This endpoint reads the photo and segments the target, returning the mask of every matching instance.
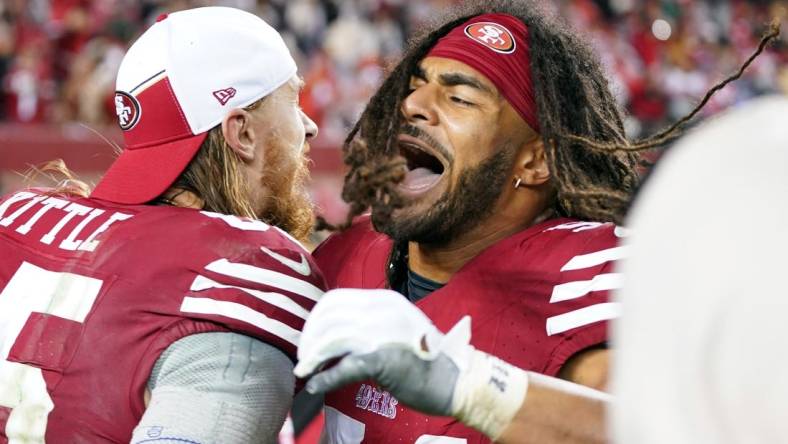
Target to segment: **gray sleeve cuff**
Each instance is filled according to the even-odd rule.
[[[291,405],[294,387],[293,364],[283,352],[265,343],[240,334],[223,332],[197,334],[186,337],[170,345],[157,360],[148,382],[152,400],[134,432],[132,443],[274,443]]]

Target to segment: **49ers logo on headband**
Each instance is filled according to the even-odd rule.
[[[139,103],[136,98],[124,92],[116,91],[115,98],[115,106],[120,128],[125,131],[132,129],[138,123],[141,113],[141,108]]]
[[[506,54],[513,53],[516,47],[516,43],[511,32],[506,28],[499,24],[491,22],[478,22],[466,26],[464,32],[470,38],[486,46],[496,52]]]

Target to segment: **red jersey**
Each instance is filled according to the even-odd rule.
[[[50,197],[35,191],[22,191],[0,200],[0,384],[0,444],[15,440],[80,443],[128,442],[144,411],[143,395],[151,369],[161,352],[176,340],[195,333],[232,331],[252,336],[286,352],[293,360],[304,319],[325,288],[323,279],[307,251],[285,233],[264,223],[208,212],[164,206],[124,206],[93,199]]]
[[[465,315],[472,316],[472,345],[524,369],[554,376],[571,356],[589,347],[606,343],[608,320],[618,316],[619,306],[608,301],[608,291],[620,286],[620,275],[611,271],[614,261],[623,256],[624,248],[617,246],[617,238],[623,230],[612,224],[584,222],[568,219],[557,219],[538,224],[498,242],[481,253],[459,270],[444,287],[419,300],[416,304],[444,333]],[[484,436],[451,418],[430,417],[406,408],[388,393],[369,383],[360,383],[328,394],[326,398],[326,434],[333,443],[473,443],[490,442]],[[345,232],[331,237],[314,252],[315,259],[325,274],[329,287],[382,288],[386,285],[385,270],[392,243],[386,236],[374,231],[368,220],[363,220]]]

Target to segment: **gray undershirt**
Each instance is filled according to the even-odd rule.
[[[294,387],[293,364],[283,352],[261,341],[236,333],[217,332],[191,335],[173,343],[164,351],[155,364],[148,382],[151,398],[143,417],[134,431],[132,443],[180,444],[189,443],[211,444],[226,443],[230,444],[275,443],[279,432],[292,403]]]

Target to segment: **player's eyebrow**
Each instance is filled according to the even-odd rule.
[[[297,91],[300,92],[304,89],[305,85],[305,81],[304,81],[303,77],[299,76],[298,77]]]
[[[468,86],[483,92],[494,96],[496,95],[495,91],[475,77],[464,73],[456,72],[449,72],[438,75],[438,82],[445,86]],[[421,66],[416,66],[412,76],[421,80],[427,80],[427,74]]]
[[[420,66],[416,66],[414,71],[412,74],[412,76],[417,78],[421,80],[427,80],[426,74],[422,67]]]
[[[470,87],[491,95],[496,95],[494,91],[486,85],[474,77],[463,73],[455,72],[448,73],[444,73],[439,76],[439,82],[445,86],[468,86]]]

